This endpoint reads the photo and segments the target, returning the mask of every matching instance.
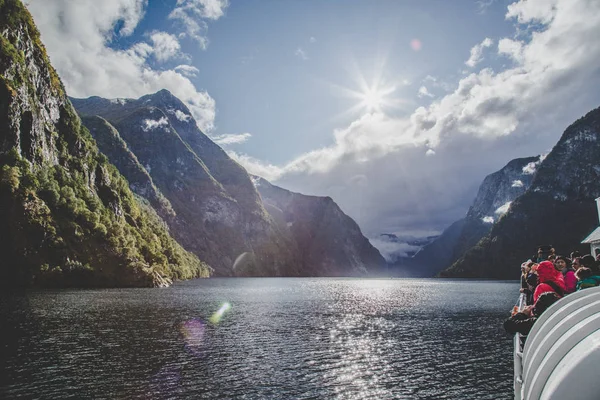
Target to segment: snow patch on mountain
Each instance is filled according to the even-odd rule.
[[[499,207],[495,210],[495,214],[500,215],[502,215],[506,213],[509,209],[512,202],[510,201],[506,202],[506,203]]]
[[[167,118],[162,116],[159,120],[145,119],[143,123],[142,129],[146,132],[162,127],[167,126],[169,122]]]
[[[167,112],[175,116],[179,121],[184,122],[188,122],[191,120],[192,116],[178,109],[169,108],[171,109],[167,109]]]

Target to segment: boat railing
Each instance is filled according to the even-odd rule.
[[[514,337],[514,352],[513,356],[514,360],[514,400],[521,400],[521,391],[523,382],[522,378],[523,364],[523,349],[524,343],[526,336],[519,333],[516,333]],[[526,293],[520,293],[517,304],[517,312],[521,312],[527,304],[526,303]]]

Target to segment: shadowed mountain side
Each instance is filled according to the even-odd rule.
[[[498,218],[509,209],[512,202],[526,191],[531,184],[534,174],[536,162],[540,161],[538,156],[511,160],[508,164],[498,171],[486,176],[479,188],[477,195],[465,218],[454,223],[447,229],[432,243],[424,248],[408,261],[411,273],[420,276],[432,276],[451,265],[490,232],[494,222]]]
[[[379,252],[362,234],[358,225],[340,209],[336,203],[329,197],[307,196],[280,188],[259,177],[254,177],[254,182],[269,212],[280,227],[281,231],[287,231],[297,245],[302,264],[303,273],[313,276],[353,276],[380,275],[386,273],[386,262]]]
[[[296,276],[300,273],[294,251],[279,232],[260,202],[260,198],[253,187],[251,195],[256,201],[239,202],[212,174],[204,162],[181,137],[168,118],[169,109],[164,110],[153,105],[152,96],[164,97],[165,90],[154,95],[135,100],[117,102],[96,98],[72,101],[82,112],[96,112],[103,117],[110,118],[120,135],[151,177],[155,184],[169,201],[177,215],[167,221],[175,238],[187,249],[193,252],[213,266],[217,275],[264,276]],[[243,176],[237,179],[243,180],[245,176],[252,185],[248,176],[242,168]]]
[[[135,193],[148,201],[162,219],[167,220],[175,217],[175,213],[170,203],[157,188],[146,170],[140,163],[135,155],[130,150],[115,128],[103,118],[96,116],[82,117],[82,121],[94,138],[101,152],[107,156],[109,160],[128,180],[130,189]]]
[[[0,252],[3,258],[0,268],[0,283],[12,286],[33,284],[83,286],[152,286],[168,284],[171,279],[183,279],[209,275],[209,268],[175,242],[155,214],[137,201],[124,178],[98,149],[90,133],[85,129],[67,97],[61,81],[50,64],[38,32],[29,13],[19,0],[1,0],[0,6]]]
[[[578,244],[599,224],[594,199],[600,196],[600,109],[595,109],[567,128],[559,141],[539,167],[530,188],[512,204],[509,211],[501,218],[488,235],[449,268],[440,274],[446,277],[475,277],[505,279],[517,279],[520,263],[529,258],[539,244],[552,244],[559,254],[565,255],[576,249],[587,252],[589,247]]]
[[[464,218],[455,222],[445,229],[442,234],[431,243],[427,245],[412,257],[405,262],[401,269],[408,275],[415,277],[432,277],[444,267],[450,265],[453,261],[453,255],[459,239],[465,225],[465,220]]]

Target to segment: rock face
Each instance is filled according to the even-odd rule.
[[[411,270],[416,274],[422,276],[432,276],[451,265],[485,236],[489,233],[495,221],[507,212],[512,202],[526,191],[531,184],[535,172],[535,168],[539,163],[540,157],[530,157],[512,160],[500,170],[487,176],[480,186],[476,197],[465,218],[455,222],[449,227],[433,242],[425,247],[413,257],[410,262]]]
[[[117,168],[128,180],[130,189],[136,194],[141,197],[148,200],[150,204],[156,211],[162,219],[168,221],[175,217],[175,213],[170,203],[155,185],[147,171],[139,162],[137,158],[130,150],[125,142],[120,136],[118,132],[112,125],[102,118],[97,116],[83,117],[82,121],[95,139],[99,149]]]
[[[527,191],[513,202],[509,210],[492,228],[489,234],[467,252],[448,269],[442,272],[442,276],[457,277],[475,277],[505,279],[514,279],[518,276],[520,263],[530,257],[540,244],[552,244],[559,254],[567,254],[576,249],[586,251],[588,247],[578,244],[599,224],[594,199],[600,196],[600,109],[595,109],[568,127],[559,141],[545,159],[538,167],[531,184]]]
[[[109,100],[97,97],[71,100],[84,119],[85,123],[102,120],[114,127],[114,131],[89,127],[99,144],[112,140],[105,137],[118,134],[156,188],[171,205],[175,215],[165,219],[176,239],[186,248],[205,260],[214,268],[217,275],[228,276],[296,276],[300,274],[299,262],[291,245],[265,210],[259,195],[246,171],[198,129],[189,109],[178,99],[165,89],[154,94],[135,99]],[[119,168],[132,185],[150,188],[147,178],[144,184],[139,184],[139,166],[135,168]],[[116,153],[110,151],[108,158],[118,166],[123,165]],[[142,196],[153,202],[145,194],[137,191]]]
[[[336,203],[329,197],[320,197],[303,195],[280,188],[259,177],[252,177],[268,211],[287,237],[291,238],[294,244],[301,263],[302,274],[310,276],[349,276],[380,275],[386,273],[386,262],[381,255],[362,234],[358,225],[340,209]]]
[[[28,12],[19,0],[1,0],[0,6],[0,252],[3,258],[0,268],[0,282],[11,285],[41,283],[54,285],[135,286],[163,285],[173,279],[182,279],[208,275],[210,269],[171,238],[166,228],[152,210],[137,201],[121,174],[99,151],[89,132],[85,129],[66,96],[63,85],[49,62],[37,30]]]

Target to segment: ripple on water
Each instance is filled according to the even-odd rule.
[[[512,399],[512,372],[511,339],[502,332],[501,323],[512,306],[518,287],[515,283],[426,280],[290,279],[212,279],[180,283],[167,290],[75,290],[30,292],[25,295],[1,295],[0,300],[1,333],[4,341],[0,356],[0,398],[220,398],[461,399]]]

